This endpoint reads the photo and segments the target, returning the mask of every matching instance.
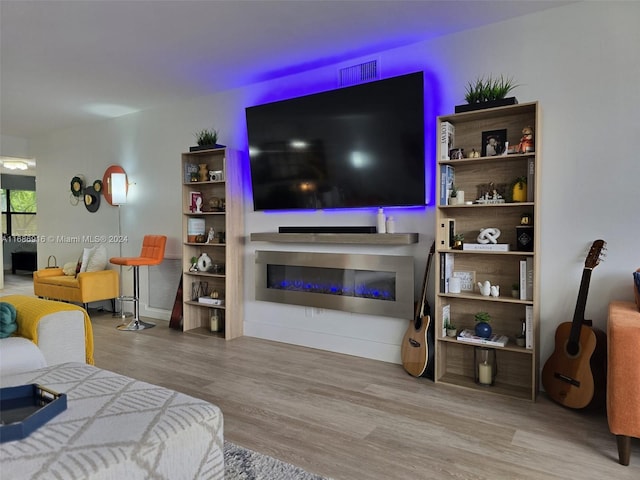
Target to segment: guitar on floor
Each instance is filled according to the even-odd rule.
[[[170,320],[169,327],[173,329],[182,330],[183,326],[183,285],[182,274],[180,280],[171,315]]]
[[[606,392],[606,334],[600,330],[593,328],[591,320],[584,320],[584,313],[591,275],[594,268],[599,264],[606,242],[602,240],[595,240],[592,245],[586,259],[581,281],[577,303],[572,322],[561,323],[557,328],[555,335],[555,350],[545,364],[542,373],[542,384],[550,398],[564,406],[577,409],[589,407],[601,407],[604,403]]]
[[[414,318],[411,322],[404,336],[401,346],[401,355],[403,366],[408,373],[416,377],[424,376],[434,380],[434,347],[435,325],[430,316],[430,307],[426,298],[431,261],[435,250],[435,240],[431,247],[427,261],[422,287],[421,298],[417,303]]]

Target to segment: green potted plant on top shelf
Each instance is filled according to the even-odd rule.
[[[220,148],[225,146],[217,144],[218,135],[218,131],[215,129],[203,129],[193,134],[196,138],[197,142],[197,146],[190,147],[190,152],[209,149]]]
[[[465,112],[501,106],[514,105],[518,103],[516,97],[506,97],[510,92],[518,86],[514,81],[512,77],[506,77],[502,75],[494,77],[490,75],[487,77],[479,77],[473,82],[468,82],[465,91],[465,99],[468,105],[459,105],[455,107],[455,113]]]

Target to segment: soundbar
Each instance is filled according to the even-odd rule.
[[[326,233],[349,234],[371,234],[377,232],[376,226],[280,226],[278,231],[281,233]]]

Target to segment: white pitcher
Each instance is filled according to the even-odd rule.
[[[491,292],[491,285],[489,281],[488,280],[483,283],[479,282],[477,284],[481,295],[485,296],[489,296]]]
[[[490,287],[490,292],[491,296],[496,297],[500,296],[499,295],[499,288],[501,288],[497,285]]]

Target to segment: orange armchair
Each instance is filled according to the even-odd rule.
[[[616,435],[619,458],[619,463],[625,466],[629,465],[630,457],[631,437],[640,438],[640,313],[636,304],[632,302],[615,301],[610,303],[607,326],[608,356],[607,407],[607,417],[610,431]]]

